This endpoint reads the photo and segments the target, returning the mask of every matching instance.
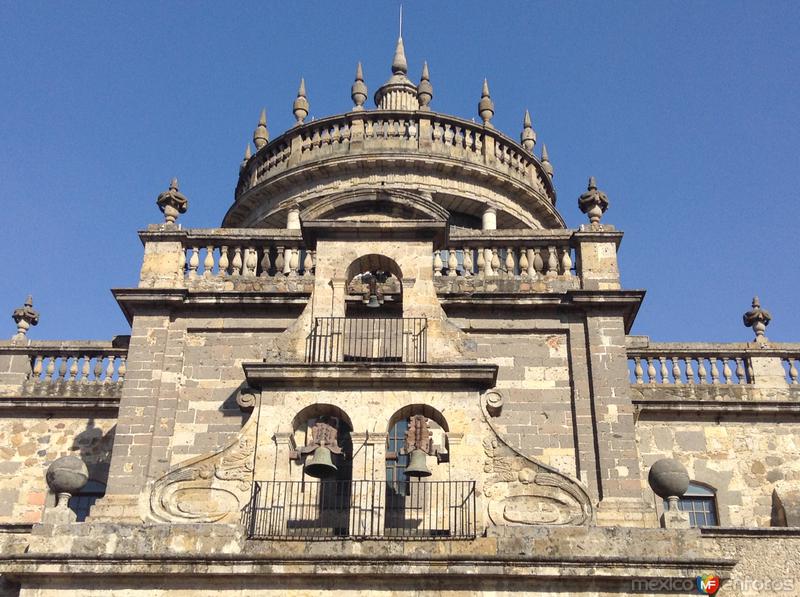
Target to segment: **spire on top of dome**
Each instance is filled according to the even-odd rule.
[[[542,147],[541,165],[546,174],[552,179],[554,174],[554,169],[549,159],[547,149],[545,144],[543,142]]]
[[[490,122],[494,114],[494,104],[490,95],[487,79],[485,77],[483,84],[481,98],[478,105],[478,114],[482,119],[485,126],[490,127],[492,126]]]
[[[528,152],[532,153],[536,143],[536,134],[532,127],[529,111],[526,109],[523,122],[523,129],[520,136],[521,143]]]
[[[364,81],[362,66],[361,62],[358,62],[355,80],[351,88],[351,97],[355,105],[353,109],[355,111],[359,111],[364,110],[363,104],[364,104],[367,98],[367,87]]]
[[[301,78],[300,85],[297,94],[297,96],[293,103],[293,113],[296,119],[296,124],[299,125],[303,123],[304,119],[308,116],[309,108],[309,103],[306,96],[306,92],[304,78]]]
[[[253,141],[257,151],[259,150],[267,144],[269,139],[269,134],[266,125],[266,110],[262,109],[259,120],[259,122],[253,134]]]
[[[242,169],[245,167],[249,160],[252,156],[250,143],[248,142],[246,145],[246,149],[244,155],[243,161],[241,162],[240,167]]]
[[[433,90],[430,81],[428,66],[426,60],[424,63],[420,82],[418,86],[417,96],[420,106],[420,110],[429,111],[430,109],[429,105],[433,95]]]
[[[399,36],[392,64],[392,70],[393,74],[398,75],[398,74],[407,75],[408,69],[407,61],[405,55],[402,37]]]

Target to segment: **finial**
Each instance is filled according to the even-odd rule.
[[[240,165],[240,169],[244,169],[246,166],[249,160],[252,156],[250,143],[248,142],[246,145],[246,147],[243,160]]]
[[[766,327],[770,322],[772,318],[769,312],[761,308],[759,297],[755,296],[751,302],[752,309],[743,315],[743,322],[746,327],[752,327],[756,335],[755,340],[758,344],[766,345],[768,341],[767,337],[764,335]]]
[[[393,74],[400,74],[407,75],[408,67],[405,55],[402,37],[399,37],[397,43],[396,49],[392,64],[392,70]]]
[[[361,62],[358,62],[355,80],[351,89],[351,97],[355,105],[353,109],[355,111],[365,110],[363,106],[367,98],[367,87],[364,81],[362,66]]]
[[[529,111],[526,109],[523,122],[523,129],[520,137],[521,143],[528,152],[532,153],[535,146],[537,137],[535,132],[532,127]]]
[[[549,160],[548,152],[545,144],[543,142],[542,147],[541,165],[546,174],[552,179],[554,174],[554,169],[551,162]]]
[[[306,96],[306,92],[304,78],[301,78],[300,85],[297,94],[297,96],[293,104],[293,112],[296,119],[296,125],[302,124],[304,120],[307,116],[309,111],[309,103]]]
[[[33,307],[32,296],[28,295],[24,303],[23,307],[18,308],[13,311],[12,318],[15,322],[17,326],[17,333],[11,338],[14,340],[24,340],[29,328],[38,324],[39,320],[39,313]]]
[[[430,82],[428,66],[426,60],[424,63],[420,82],[417,88],[417,97],[419,101],[420,107],[419,109],[425,111],[430,111],[429,105],[433,95],[433,90]]]
[[[253,141],[257,151],[259,150],[267,144],[269,139],[269,134],[266,125],[266,110],[262,109],[259,120],[259,122],[253,134]]]
[[[165,224],[170,225],[174,225],[178,215],[186,212],[188,208],[188,200],[184,195],[179,192],[178,182],[177,178],[173,178],[167,191],[161,193],[157,199],[157,203],[165,218]]]
[[[587,191],[581,195],[578,201],[580,210],[587,215],[593,228],[601,228],[600,219],[609,206],[609,201],[605,193],[598,190],[595,179],[592,175],[589,179]]]
[[[494,105],[489,93],[488,80],[484,79],[481,97],[478,106],[478,115],[482,118],[484,126],[491,127],[490,121],[494,114]]]

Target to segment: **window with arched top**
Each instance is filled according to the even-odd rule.
[[[713,487],[697,482],[691,481],[687,490],[678,502],[678,510],[688,513],[691,527],[719,526],[719,519],[716,500],[716,491]],[[664,499],[664,507],[665,511],[669,509],[668,501]]]

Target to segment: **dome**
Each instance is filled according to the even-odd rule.
[[[481,123],[433,111],[429,105],[433,92],[426,63],[419,87],[409,80],[404,45],[400,37],[395,50],[391,77],[374,93],[376,109],[365,109],[366,88],[360,65],[353,88],[354,110],[305,123],[302,110],[296,125],[273,140],[267,140],[263,115],[256,132],[259,149],[242,162],[234,201],[223,221],[223,227],[284,227],[289,209],[304,211],[345,191],[370,196],[410,192],[433,202],[447,212],[450,227],[480,228],[483,215],[488,211],[495,212],[497,229],[564,229],[565,223],[555,207],[556,196],[552,181],[552,167],[546,157],[540,159],[532,152],[536,137],[526,116],[521,145],[492,126],[490,120],[494,110],[485,81],[479,108]],[[363,214],[349,212],[352,217],[379,215],[377,206],[362,201]]]

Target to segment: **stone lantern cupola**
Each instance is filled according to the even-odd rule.
[[[374,98],[377,109],[386,110],[419,110],[420,106],[417,87],[408,78],[408,65],[405,55],[402,37],[399,36],[392,64],[392,75],[389,80],[376,91]]]

